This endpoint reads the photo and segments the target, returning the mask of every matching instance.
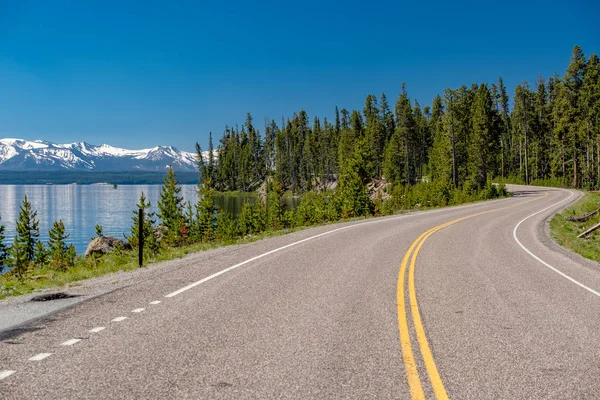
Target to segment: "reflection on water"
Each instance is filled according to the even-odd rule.
[[[225,210],[232,215],[236,215],[240,213],[243,205],[246,202],[253,202],[258,201],[258,196],[254,195],[245,195],[237,194],[233,195],[221,194],[216,194],[214,198],[215,205],[221,210]]]
[[[74,244],[78,254],[83,254],[91,238],[95,236],[95,225],[101,225],[105,235],[122,238],[124,233],[128,233],[132,222],[131,218],[142,191],[147,195],[153,211],[157,211],[157,204],[161,189],[161,185],[122,185],[114,189],[112,185],[0,185],[0,210],[1,222],[6,228],[5,244],[12,244],[20,206],[25,195],[32,204],[33,209],[38,211],[38,217],[40,221],[40,239],[44,242],[48,240],[48,232],[53,222],[62,219],[65,224],[67,232],[71,234],[68,242]],[[258,200],[256,195],[220,195],[215,196],[216,205],[234,215],[238,214],[244,202]],[[195,204],[198,198],[196,185],[181,185],[184,200]],[[285,202],[290,208],[298,204],[298,199],[289,199]]]
[[[48,240],[48,231],[51,227],[53,222],[62,219],[65,224],[67,232],[72,234],[68,241],[74,244],[78,253],[83,253],[91,237],[95,236],[95,224],[101,225],[105,235],[122,238],[124,233],[128,233],[132,222],[131,218],[142,191],[146,194],[152,205],[152,209],[156,212],[161,185],[124,185],[114,189],[112,185],[0,185],[0,214],[2,218],[2,222],[6,227],[6,244],[12,244],[15,232],[15,224],[18,217],[20,206],[25,195],[32,204],[33,209],[38,211],[38,217],[40,221],[40,238],[43,242]],[[186,201],[197,202],[196,185],[182,185],[182,194]]]

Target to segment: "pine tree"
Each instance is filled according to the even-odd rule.
[[[178,185],[173,169],[170,166],[164,179],[164,183],[161,189],[160,198],[158,202],[158,216],[161,220],[163,225],[167,227],[167,240],[170,244],[179,245],[181,242],[181,225],[183,221],[183,197],[180,195],[181,189]]]
[[[499,98],[498,101],[501,125],[500,127],[501,131],[500,138],[500,159],[501,169],[500,173],[502,177],[504,177],[513,171],[509,169],[511,165],[510,158],[512,143],[510,132],[509,103],[509,97],[505,86],[504,85],[502,77],[499,77],[498,86],[498,94]]]
[[[416,150],[416,137],[414,120],[411,105],[403,82],[402,90],[395,107],[396,123],[395,140],[398,146],[398,150],[402,152],[398,156],[398,160],[402,161],[404,165],[402,167],[404,170],[402,174],[405,180],[410,184],[414,184],[416,180],[416,160],[418,156]],[[397,168],[401,166],[393,166]]]
[[[226,242],[230,241],[238,235],[238,232],[236,226],[236,222],[230,214],[226,211],[220,211],[216,223],[216,230],[215,232],[216,238],[222,240]]]
[[[430,149],[432,145],[432,137],[428,126],[427,115],[429,108],[426,106],[422,112],[419,102],[416,99],[414,102],[413,115],[415,131],[415,151],[417,155],[415,159],[416,163],[416,180],[421,182],[424,172],[424,168],[428,163]]]
[[[253,119],[250,113],[247,113],[245,125],[248,133],[248,145],[250,156],[251,174],[251,182],[254,183],[261,181],[265,175],[263,145],[260,136],[260,132],[253,126]]]
[[[183,204],[184,216],[183,221],[186,228],[187,236],[187,241],[191,243],[199,242],[200,238],[198,232],[195,228],[197,225],[194,213],[194,207],[190,201],[186,202],[184,200]]]
[[[48,262],[49,253],[44,244],[41,240],[36,243],[34,254],[34,264],[39,267],[41,267],[45,266]]]
[[[215,179],[215,167],[214,150],[213,145],[212,132],[209,132],[209,140],[208,161],[208,174],[210,177],[213,182]]]
[[[10,265],[13,269],[14,273],[21,278],[25,276],[30,265],[34,258],[36,244],[39,236],[39,221],[37,218],[37,211],[33,211],[31,204],[25,196],[21,206],[16,228],[16,235],[10,250]]]
[[[66,241],[70,236],[70,234],[66,234],[64,224],[62,220],[53,222],[53,226],[49,232],[49,248],[50,262],[54,269],[61,271],[65,271],[66,270],[74,265],[74,256],[70,249],[73,245],[67,245]]]
[[[267,184],[267,220],[268,226],[275,230],[278,230],[284,227],[284,222],[285,206],[282,201],[282,197],[284,193],[282,186],[278,181],[274,179]]]
[[[548,100],[546,85],[543,78],[539,76],[537,86],[537,90],[535,96],[535,124],[536,158],[534,175],[536,179],[543,179],[548,178],[551,170],[551,161],[550,156],[552,139],[552,135],[550,125],[551,122],[549,113]]]
[[[365,102],[365,106],[363,111],[365,119],[365,135],[366,135],[370,153],[369,157],[372,161],[371,165],[366,166],[372,177],[376,177],[379,175],[382,164],[383,149],[385,144],[385,133],[377,103],[377,98],[373,95],[368,95]]]
[[[405,151],[405,147],[398,131],[395,131],[385,148],[383,166],[383,177],[390,182],[398,184],[404,184],[408,183],[406,174],[405,163],[406,154]]]
[[[491,94],[486,84],[482,84],[478,88],[471,113],[473,126],[470,141],[469,158],[470,166],[469,171],[471,171],[474,181],[478,189],[482,189],[486,185],[495,142],[493,129],[492,102]]]
[[[383,152],[385,145],[390,139],[395,130],[395,126],[394,115],[390,110],[386,95],[382,92],[380,103],[380,118],[384,133],[383,136],[383,145],[380,150]]]
[[[156,222],[155,213],[151,211],[151,203],[147,199],[143,191],[142,192],[138,202],[131,218],[133,223],[130,229],[131,234],[130,236],[124,235],[130,245],[136,249],[139,245],[139,209],[143,209],[143,215],[144,219],[143,224],[144,248],[149,250],[153,255],[159,251],[159,245],[156,239],[154,228]]]
[[[264,152],[266,173],[269,175],[273,174],[275,166],[276,154],[276,139],[279,133],[279,129],[275,121],[271,120],[270,124],[266,127],[265,131],[265,135]]]
[[[198,239],[207,242],[214,239],[214,234],[216,221],[215,214],[217,210],[214,201],[214,192],[212,180],[208,175],[203,181],[199,188],[199,197],[196,206],[195,230],[198,236]]]
[[[374,205],[369,196],[366,184],[369,180],[369,175],[366,167],[370,161],[369,156],[367,140],[364,136],[355,144],[353,153],[347,159],[340,175],[339,188],[336,194],[341,202],[341,214],[342,218],[370,215],[374,209]]]
[[[449,134],[450,130],[445,129],[445,122],[451,121],[451,115],[445,118],[444,115],[444,107],[442,99],[439,95],[434,98],[433,102],[431,118],[429,125],[433,135],[433,140],[430,159],[430,168],[432,181],[452,183],[453,177],[451,139]]]

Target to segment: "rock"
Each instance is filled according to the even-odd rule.
[[[266,205],[267,201],[267,188],[268,184],[272,181],[272,177],[268,177],[260,186],[257,191],[261,204]]]
[[[93,239],[88,245],[86,250],[84,254],[85,257],[89,257],[92,254],[105,254],[113,252],[118,246],[123,250],[131,250],[131,245],[124,241],[123,240],[108,236],[101,236]]]
[[[156,227],[154,231],[155,237],[157,243],[161,243],[161,242],[164,238],[166,235],[167,230],[168,232],[168,227],[164,226],[165,225],[161,225],[157,227]]]
[[[316,192],[321,193],[332,191],[334,191],[337,187],[337,179],[338,178],[335,177],[324,180],[317,178],[315,189]]]
[[[371,182],[367,185],[370,197],[373,201],[377,201],[379,199],[384,201],[390,199],[391,195],[387,191],[390,186],[390,183],[383,179],[379,180],[375,180]]]

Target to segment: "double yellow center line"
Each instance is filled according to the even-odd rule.
[[[415,267],[418,254],[425,241],[434,233],[444,228],[467,219],[489,213],[514,207],[540,199],[541,197],[516,204],[512,206],[499,208],[470,215],[447,222],[432,228],[420,235],[411,245],[403,258],[398,278],[397,289],[397,297],[398,319],[401,348],[407,378],[412,399],[425,399],[423,388],[416,365],[411,343],[405,297],[405,277],[407,268],[409,269],[408,276],[408,293],[410,308],[412,314],[414,327],[418,344],[436,399],[449,399],[438,371],[426,336],[418,306],[415,287]]]

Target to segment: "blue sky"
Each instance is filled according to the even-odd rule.
[[[579,44],[587,55],[600,52],[600,8],[596,1],[446,1],[442,2],[360,1],[330,2],[309,0],[300,2],[262,1],[61,1],[0,0],[0,137],[17,137],[63,142],[85,141],[139,149],[162,144],[192,150],[197,140],[206,149],[209,130],[218,141],[226,124],[242,123],[247,112],[251,112],[262,131],[264,117],[280,120],[303,108],[313,115],[332,117],[334,107],[362,109],[366,95],[386,93],[392,105],[404,81],[409,95],[424,105],[445,88],[480,82],[492,82],[502,75],[511,92],[519,81],[535,82],[539,74],[545,77],[565,71],[573,45]]]

